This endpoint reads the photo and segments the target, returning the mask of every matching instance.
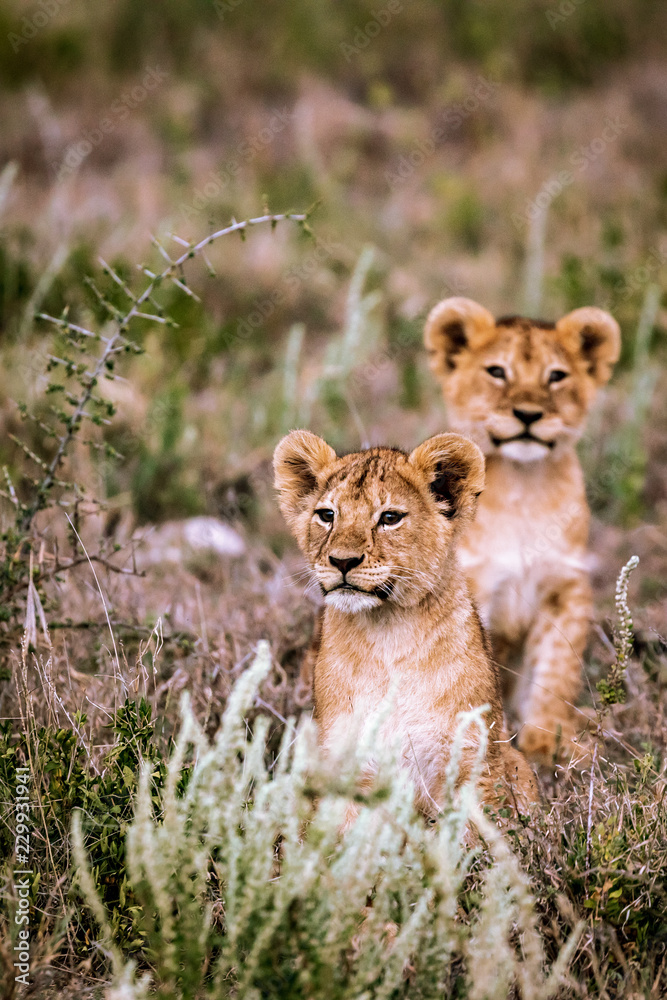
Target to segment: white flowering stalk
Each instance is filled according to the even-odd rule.
[[[628,603],[628,591],[630,575],[639,564],[638,556],[633,556],[622,569],[617,579],[615,599],[618,622],[618,626],[615,632],[615,661],[607,678],[600,681],[597,686],[603,704],[609,705],[625,702],[625,693],[624,678],[632,649],[633,639],[633,623]]]
[[[625,671],[632,648],[633,640],[633,623],[631,613],[628,604],[628,591],[630,575],[639,564],[639,556],[632,556],[622,569],[618,577],[616,585],[615,600],[618,619],[618,627],[615,644],[617,663],[620,671]]]
[[[526,1000],[540,1000],[557,994],[570,951],[548,976],[526,880],[503,837],[480,810],[472,784],[456,791],[437,823],[431,826],[413,811],[414,791],[406,772],[398,766],[397,748],[375,749],[380,785],[359,802],[359,815],[344,835],[339,832],[369,747],[356,748],[355,765],[345,761],[343,780],[327,778],[327,765],[319,757],[312,720],[288,723],[277,758],[267,763],[267,719],[256,717],[251,734],[244,719],[271,664],[268,644],[261,643],[255,660],[234,687],[217,738],[209,744],[184,701],[182,729],[173,754],[158,816],[148,773],[142,773],[134,820],[128,835],[128,870],[134,896],[143,908],[153,986],[135,980],[135,968],[114,956],[114,981],[106,1000],[141,1000],[148,995],[185,1000],[255,1000],[269,996],[315,1000],[385,1000],[405,994],[407,977],[424,1000],[446,997],[465,968],[470,998],[505,997],[514,986]],[[461,833],[472,822],[489,846],[490,857],[480,910],[462,920],[460,905],[471,854],[463,845]],[[470,726],[483,726],[480,709],[463,718],[452,757],[457,760]],[[81,884],[97,918],[105,919],[90,880]],[[185,792],[178,789],[184,763],[192,767]],[[76,861],[85,870],[85,858],[80,843]]]

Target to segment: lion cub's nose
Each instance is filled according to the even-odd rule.
[[[345,576],[347,572],[348,572],[360,564],[363,560],[364,556],[359,557],[337,558],[331,555],[329,558],[330,563],[340,571]]]
[[[528,410],[517,408],[513,409],[513,414],[528,427],[532,424],[540,419],[543,415],[543,410]]]

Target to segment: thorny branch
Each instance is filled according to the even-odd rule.
[[[185,263],[204,251],[211,244],[223,236],[236,232],[243,234],[248,227],[268,223],[274,226],[281,221],[288,220],[295,221],[307,229],[308,213],[298,214],[267,214],[258,217],[233,223],[209,236],[195,244],[188,244],[184,253],[175,260],[171,259],[159,244],[155,241],[164,257],[169,261],[168,266],[157,275],[142,267],[142,271],[150,277],[148,285],[137,298],[133,295],[122,280],[102,261],[103,271],[125,290],[132,301],[132,306],[123,317],[102,296],[101,300],[118,325],[111,337],[101,338],[104,348],[91,371],[84,373],[83,390],[67,423],[53,458],[46,468],[44,477],[38,485],[34,499],[23,511],[19,524],[20,529],[27,534],[38,511],[43,507],[45,496],[57,481],[56,473],[68,450],[78,430],[99,379],[105,374],[114,355],[127,351],[138,350],[125,336],[131,321],[136,318],[145,316],[140,307],[152,297],[154,291],[164,280],[171,280],[186,292],[191,293],[182,280],[176,277],[176,272],[181,272]],[[69,332],[98,339],[98,335],[77,325],[69,323],[66,317],[57,318],[45,313],[39,313],[38,317]],[[154,319],[164,321],[158,314]]]

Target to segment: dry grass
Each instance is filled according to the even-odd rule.
[[[295,698],[299,669],[310,639],[315,606],[302,593],[299,562],[279,559],[260,545],[251,545],[243,558],[229,562],[201,554],[189,566],[167,561],[152,567],[146,577],[124,577],[99,569],[100,594],[87,567],[72,571],[62,585],[54,585],[49,617],[55,621],[58,607],[95,627],[51,629],[51,649],[38,639],[35,656],[11,654],[12,670],[17,686],[4,691],[1,715],[22,718],[25,729],[70,727],[79,710],[88,716],[80,735],[93,766],[98,768],[117,738],[109,729],[110,713],[129,696],[146,696],[160,722],[160,744],[177,728],[179,693],[189,691],[196,715],[210,734],[217,729],[232,682],[246,666],[260,637],[270,641],[275,664],[250,714],[269,714],[271,728],[270,747],[277,748],[285,717],[310,710],[301,693]],[[548,956],[554,957],[579,918],[588,925],[575,959],[571,995],[659,997],[667,987],[662,952],[667,931],[665,793],[665,679],[656,676],[641,645],[627,673],[628,700],[604,715],[593,767],[541,773],[543,806],[527,827],[519,827],[509,836],[529,875],[541,916],[541,929]],[[57,860],[47,865],[39,895],[43,912],[32,969],[41,990],[51,982],[64,983],[82,948],[75,922],[64,936],[53,931],[72,904],[67,902],[69,830],[62,829],[62,843],[51,846]],[[596,672],[605,672],[611,657],[607,640],[593,643],[588,674],[592,689]],[[103,601],[113,622],[118,656],[116,661],[105,620]],[[90,977],[90,964],[85,959],[78,976]],[[475,898],[475,868],[468,889]],[[147,626],[160,613],[161,624]],[[165,551],[157,531],[158,552]],[[576,983],[588,983],[586,995]]]

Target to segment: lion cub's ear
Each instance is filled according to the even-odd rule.
[[[474,514],[478,498],[484,487],[485,477],[485,462],[481,450],[471,441],[457,434],[438,434],[419,445],[410,455],[409,462],[423,473],[441,511],[447,518],[467,520]]]
[[[275,449],[273,458],[274,474],[274,484],[279,493],[279,502],[282,513],[291,528],[295,529],[297,520],[303,509],[304,501],[316,490],[319,476],[324,469],[336,460],[336,453],[326,442],[311,432],[303,430],[294,430],[281,440]]]
[[[619,325],[610,314],[596,307],[581,307],[563,317],[556,325],[556,335],[567,351],[576,356],[582,356],[588,365],[588,372],[598,385],[606,384],[611,375],[612,367],[619,359],[621,347],[621,337]]]
[[[466,349],[476,349],[492,338],[495,331],[495,320],[489,311],[474,301],[463,297],[452,297],[442,301],[431,310],[426,322],[424,332],[424,342],[430,358],[429,363],[432,370],[439,375],[447,374],[456,367],[455,356]]]

